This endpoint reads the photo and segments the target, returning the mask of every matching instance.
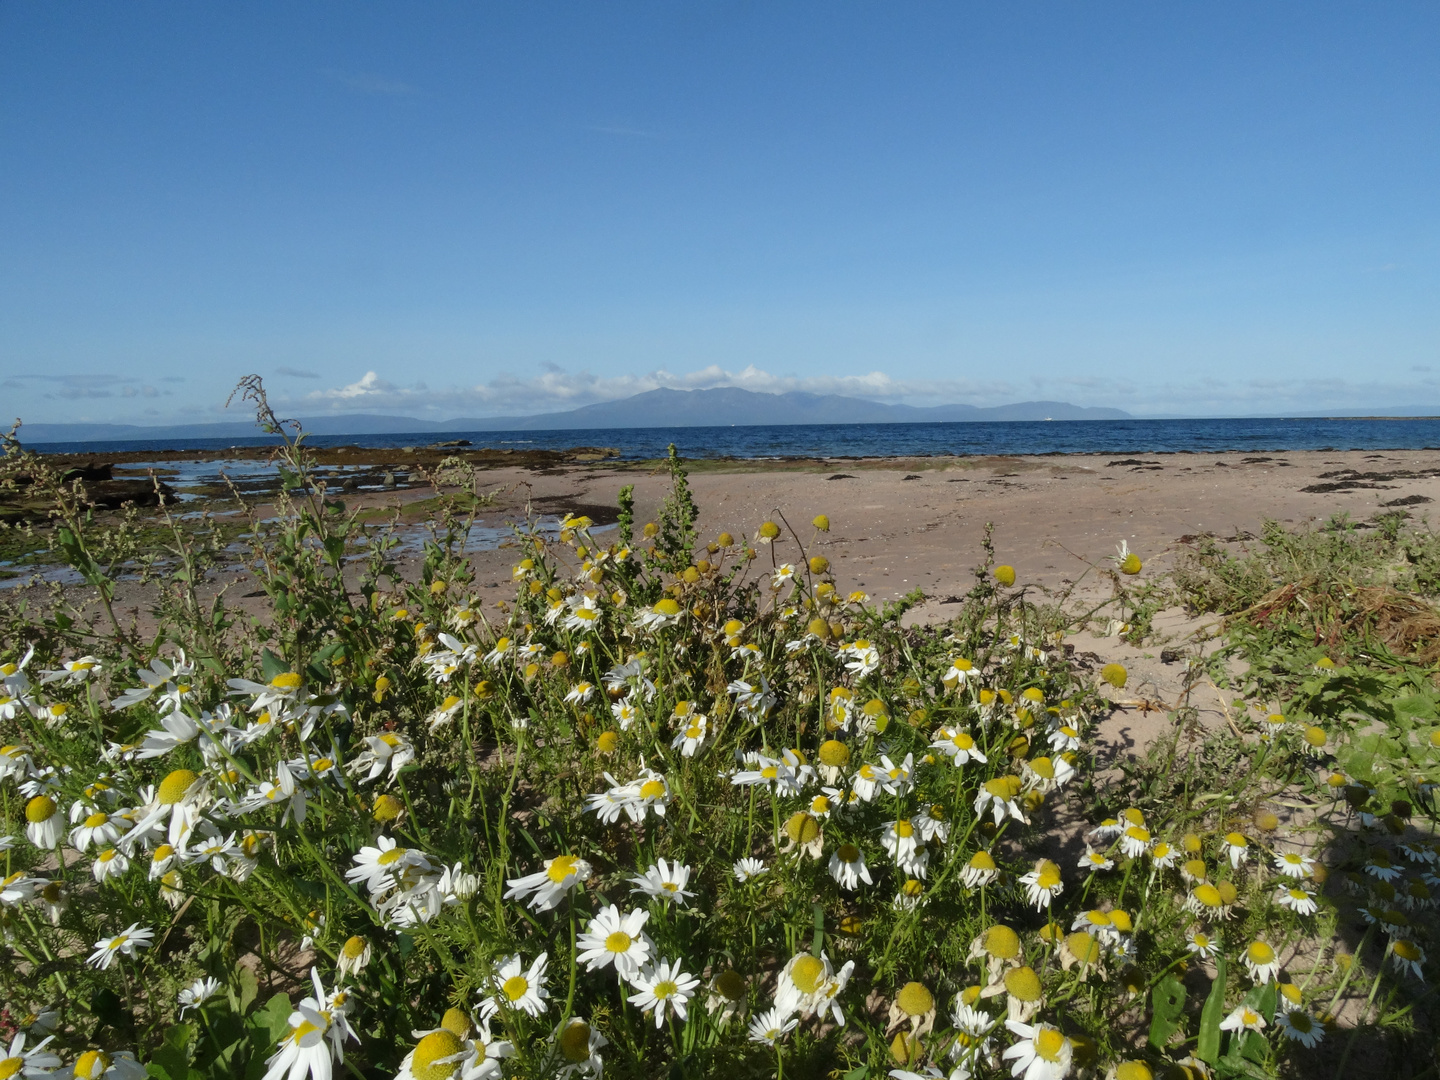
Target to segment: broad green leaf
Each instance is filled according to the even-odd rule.
[[[1224,1004],[1226,984],[1226,958],[1222,955],[1217,958],[1217,973],[1211,989],[1202,1009],[1196,1054],[1201,1060],[1213,1065],[1219,1059],[1221,1034],[1219,1026],[1224,1017]]]
[[[1163,1050],[1171,1038],[1183,1025],[1183,1013],[1186,996],[1184,984],[1172,973],[1160,981],[1152,991],[1151,1000],[1153,1015],[1148,1037],[1151,1045],[1158,1050]]]

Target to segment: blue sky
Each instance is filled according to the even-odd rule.
[[[1440,66],[1433,61],[1440,11],[1434,3],[554,4],[116,4],[0,4],[0,385],[7,417],[157,423],[215,417],[238,376],[260,372],[286,408],[302,415],[349,410],[437,418],[551,411],[663,385],[835,391],[893,401],[991,404],[1041,397],[1155,413],[1250,413],[1440,403]]]

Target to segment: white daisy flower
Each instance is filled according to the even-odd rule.
[[[748,857],[736,861],[733,867],[734,873],[738,882],[743,883],[768,872],[768,868],[762,860]]]
[[[1315,861],[1304,854],[1293,852],[1274,855],[1274,867],[1281,875],[1296,879],[1301,879],[1307,877],[1312,873]]]
[[[596,917],[590,920],[587,930],[577,939],[577,960],[584,963],[588,972],[613,964],[618,977],[626,981],[633,981],[643,967],[650,963],[653,943],[643,931],[650,914],[647,910],[637,909],[622,916],[617,906],[612,904],[602,909]]]
[[[1028,902],[1038,910],[1047,909],[1063,890],[1063,883],[1059,867],[1050,860],[1042,859],[1036,864],[1034,869],[1020,878],[1020,882],[1025,886]]]
[[[1289,909],[1300,915],[1314,915],[1318,909],[1314,894],[1305,889],[1299,887],[1281,888],[1276,897],[1276,902],[1281,906]]]
[[[138,923],[134,923],[120,934],[97,941],[94,946],[94,951],[87,962],[90,966],[108,970],[117,955],[134,957],[140,949],[149,948],[153,941],[154,931],[150,928],[142,928]]]
[[[749,1041],[773,1046],[782,1038],[798,1026],[799,1019],[773,1007],[755,1017],[749,1026]]]
[[[1320,1022],[1303,1009],[1282,1009],[1276,1016],[1278,1029],[1286,1038],[1300,1043],[1308,1048],[1312,1048],[1323,1039],[1324,1030]]]
[[[988,759],[980,749],[976,741],[969,732],[957,727],[946,725],[937,730],[930,747],[939,751],[949,757],[955,766],[962,766],[973,760],[986,763]]]
[[[687,1018],[687,1005],[699,983],[699,979],[683,973],[679,960],[672,961],[664,960],[659,965],[645,970],[633,983],[638,992],[628,998],[630,1003],[639,1006],[643,1012],[653,1013],[656,1029],[662,1028],[667,1011],[683,1020]]]
[[[487,1020],[499,1011],[502,1002],[508,1007],[523,1011],[533,1017],[538,1016],[548,1008],[546,1002],[549,996],[543,985],[548,961],[548,953],[542,952],[527,970],[523,969],[522,961],[517,953],[503,962],[488,982],[493,994],[480,1001],[481,1018]]]
[[[1258,983],[1266,983],[1276,979],[1280,969],[1280,962],[1273,948],[1265,942],[1257,939],[1247,947],[1242,957],[1244,964],[1253,980]]]
[[[685,889],[691,872],[690,866],[683,865],[678,861],[668,862],[661,858],[641,875],[627,879],[637,887],[631,893],[643,893],[650,897],[685,905],[687,900],[696,894]]]
[[[1233,1010],[1219,1025],[1220,1030],[1236,1032],[1249,1031],[1260,1033],[1266,1025],[1265,1019],[1256,1011],[1243,1004]]]
[[[851,892],[857,890],[862,879],[866,884],[873,884],[863,853],[858,847],[852,844],[842,844],[832,854],[829,864],[830,875],[838,882],[841,888]]]
[[[1045,1024],[1028,1025],[1015,1020],[1007,1020],[1006,1027],[1021,1039],[1001,1053],[1004,1059],[1013,1060],[1012,1076],[1026,1080],[1062,1080],[1070,1071],[1074,1050],[1073,1043],[1056,1028]]]
[[[544,870],[516,879],[507,879],[508,889],[504,895],[504,899],[523,899],[530,896],[529,905],[533,911],[540,912],[550,910],[558,906],[562,898],[576,885],[590,879],[593,870],[588,862],[573,855],[560,855],[546,862]]]
[[[61,1058],[45,1049],[55,1036],[51,1035],[41,1040],[27,1052],[25,1046],[28,1036],[23,1030],[15,1035],[0,1061],[0,1077],[30,1080],[51,1076],[53,1071],[61,1067]]]
[[[359,1041],[348,1023],[348,993],[342,989],[326,994],[317,969],[311,968],[313,995],[302,999],[288,1018],[289,1029],[281,1039],[275,1052],[267,1061],[268,1069],[262,1080],[301,1080],[308,1075],[313,1080],[329,1080],[333,1072],[333,1061],[344,1062],[343,1044],[348,1039]]]
[[[219,993],[222,984],[215,978],[206,976],[198,978],[180,991],[178,997],[178,1002],[180,1006],[179,1015],[183,1016],[186,1011],[197,1008],[205,1002]]]
[[[596,1030],[584,1018],[572,1017],[566,1024],[563,1030],[557,1029],[553,1038],[566,1064],[561,1067],[557,1075],[560,1080],[571,1077],[601,1077],[603,1070],[603,1061],[598,1052],[608,1045],[608,1040]]]

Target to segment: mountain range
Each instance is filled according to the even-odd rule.
[[[795,392],[772,394],[733,388],[690,390],[657,389],[622,399],[588,405],[573,410],[532,415],[426,421],[401,415],[340,414],[298,418],[304,430],[316,435],[415,434],[630,428],[776,425],[1128,419],[1130,414],[1118,409],[1080,407],[1061,402],[1035,401],[990,407],[955,404],[924,407],[885,404],[851,397]],[[20,430],[25,444],[72,442],[254,437],[259,434],[253,422],[227,422],[157,426],[114,424],[28,424]]]

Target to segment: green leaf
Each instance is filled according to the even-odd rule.
[[[238,992],[237,1003],[239,1012],[243,1014],[247,1011],[258,995],[258,981],[254,971],[249,967],[241,966],[237,974]]]
[[[1196,1055],[1201,1060],[1213,1065],[1219,1059],[1221,1031],[1218,1026],[1224,1017],[1224,1003],[1226,984],[1226,958],[1222,955],[1217,958],[1217,973],[1211,989],[1202,1009]]]
[[[150,1076],[165,1080],[189,1080],[191,1056],[190,1045],[195,1033],[193,1025],[181,1023],[170,1026],[165,1033],[162,1044],[151,1052],[147,1070]]]
[[[1148,1038],[1151,1045],[1158,1050],[1164,1050],[1172,1036],[1183,1026],[1183,1013],[1186,996],[1184,984],[1173,974],[1169,974],[1152,990],[1151,999],[1153,1016]]]
[[[278,1043],[289,1032],[289,1017],[292,1010],[288,995],[279,992],[269,1000],[264,1007],[246,1018],[246,1025],[249,1030],[250,1053],[244,1076],[246,1080],[258,1080],[266,1072],[266,1061]]]
[[[866,1080],[869,1076],[869,1070],[868,1066],[862,1065],[843,1074],[842,1080]]]
[[[262,650],[261,658],[263,675],[267,682],[282,674],[287,673],[289,669],[285,661],[268,648]]]

